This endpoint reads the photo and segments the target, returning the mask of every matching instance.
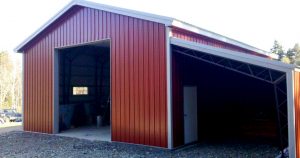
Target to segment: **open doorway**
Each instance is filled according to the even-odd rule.
[[[110,85],[110,41],[107,40],[59,49],[56,52],[56,61],[58,65],[56,68],[56,88],[59,92],[56,101],[57,105],[55,105],[56,131],[60,135],[95,140],[111,141],[111,105],[110,100],[111,96]]]
[[[286,80],[285,73],[266,69],[258,66],[244,64],[240,62],[227,59],[215,56],[211,56],[201,52],[191,51],[185,48],[173,46],[172,63],[173,87],[173,118],[174,146],[176,147],[200,142],[221,144],[229,142],[239,144],[250,143],[267,144],[282,150],[287,147],[288,142],[287,113]]]

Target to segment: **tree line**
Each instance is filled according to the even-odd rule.
[[[276,40],[275,40],[272,48],[271,49],[271,53],[277,54],[278,56],[278,60],[284,62],[284,63],[293,64],[300,66],[300,45],[297,43],[295,44],[293,48],[289,48],[289,49],[285,51],[280,43]]]
[[[1,50],[0,55],[0,109],[15,109],[19,112],[21,112],[22,108],[22,72],[21,61],[17,58],[13,57],[13,55],[7,52]]]

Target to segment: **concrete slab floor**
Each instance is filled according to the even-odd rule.
[[[96,126],[83,126],[85,127],[80,127],[72,129],[67,130],[57,134],[55,135],[62,136],[75,138],[91,140],[93,141],[96,140],[102,141],[106,141],[110,142],[111,140],[111,131],[110,126],[101,127],[97,128]]]

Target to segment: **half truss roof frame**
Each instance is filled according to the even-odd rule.
[[[265,58],[257,56],[255,56],[243,53],[238,53],[240,52],[225,49],[221,48],[218,48],[206,45],[188,41],[172,37],[171,38],[171,44],[172,44],[190,49],[197,51],[214,55],[234,60],[251,64],[267,68],[284,72],[290,72],[297,68],[296,67],[295,65],[283,63],[279,61],[272,60]]]

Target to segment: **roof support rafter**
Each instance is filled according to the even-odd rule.
[[[247,63],[242,62],[224,58],[209,54],[196,51],[189,49],[184,48],[177,46],[173,46],[172,49],[174,52],[185,55],[198,60],[218,66],[235,72],[240,73],[247,76],[273,84],[274,84],[279,81],[283,78],[285,78],[285,73],[279,71],[261,67]]]

